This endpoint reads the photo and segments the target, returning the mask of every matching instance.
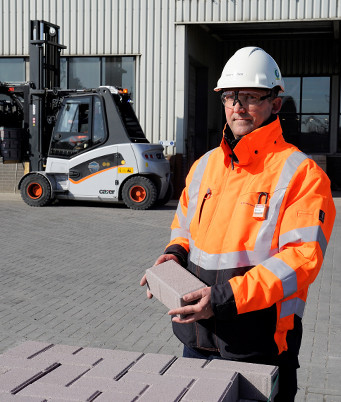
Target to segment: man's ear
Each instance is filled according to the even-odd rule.
[[[273,108],[272,109],[272,114],[276,114],[280,111],[282,104],[282,98],[278,97],[276,98],[272,101]]]

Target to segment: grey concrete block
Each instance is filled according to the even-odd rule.
[[[139,372],[133,372],[129,371],[119,382],[132,383],[141,383],[147,385],[143,393],[139,395],[138,402],[160,402],[160,395],[162,402],[173,402],[176,400],[180,400],[180,396],[184,395],[188,390],[194,381],[193,379],[179,377],[175,378],[168,376],[153,374],[146,374]]]
[[[3,353],[3,356],[18,356],[22,358],[24,357],[26,358],[30,357],[47,349],[54,346],[53,345],[53,344],[45,342],[27,341],[15,347],[10,349]]]
[[[38,396],[42,398],[51,399],[55,397],[68,399],[69,400],[74,400],[85,401],[99,391],[95,388],[85,387],[75,387],[71,388],[53,384],[45,384],[38,382],[36,382],[28,386],[18,393],[18,395],[23,396]]]
[[[15,368],[28,369],[32,370],[35,369],[36,371],[40,371],[45,369],[56,361],[53,357],[48,361],[44,360],[36,360],[32,359],[22,358],[16,356],[4,355],[0,355],[0,367],[10,369]]]
[[[119,392],[113,391],[106,391],[102,393],[97,397],[96,398],[96,402],[130,402],[139,400],[138,398],[137,400],[137,395],[132,394],[134,393],[124,394]]]
[[[8,394],[5,395],[0,393],[0,398],[1,402],[42,402],[42,398],[41,397],[33,396],[23,396]],[[53,399],[53,401],[51,400],[48,402],[58,402]],[[65,402],[66,400],[62,401]]]
[[[85,387],[96,388],[103,393],[111,391],[125,394],[129,394],[133,393],[136,396],[140,394],[145,388],[147,384],[137,382],[135,383],[131,382],[115,381],[114,379],[105,377],[101,378],[102,377],[95,377],[83,376],[71,385],[70,388],[77,387]]]
[[[180,357],[172,364],[171,368],[175,370],[182,370],[182,371],[186,370],[190,372],[190,371],[202,368],[206,366],[209,362],[209,360],[189,358]]]
[[[18,368],[14,368],[0,376],[0,389],[6,392],[9,392],[29,379],[33,377],[40,372],[38,370],[24,369]]]
[[[183,388],[187,388],[190,383],[191,383],[192,379],[186,378],[180,377],[182,376],[177,377],[165,376],[166,375],[150,374],[152,373],[147,374],[140,372],[132,372],[131,370],[117,382],[122,383],[140,383],[149,385],[154,384],[168,384],[175,385],[176,383],[180,384]]]
[[[224,380],[201,378],[195,381],[185,395],[182,401],[187,402],[213,401],[230,402],[236,402],[239,398],[238,377],[238,373],[233,373],[230,378],[226,374]]]
[[[83,357],[87,356],[97,362],[99,359],[123,360],[135,361],[139,359],[142,355],[142,353],[138,352],[118,350],[105,349],[95,348],[83,348],[76,354]]]
[[[278,383],[277,379],[278,373],[278,368],[274,366],[238,362],[215,359],[205,366],[205,370],[212,370],[210,369],[228,371],[234,370],[239,373],[240,377],[239,384],[239,398],[252,399],[262,401],[267,401],[271,394],[272,398],[271,401],[278,392]]]
[[[118,379],[128,371],[131,366],[136,362],[129,358],[120,358],[122,359],[110,360],[104,360],[100,362],[94,367],[85,374],[85,377],[96,377],[114,379]]]
[[[62,386],[66,386],[73,383],[80,377],[88,370],[86,367],[81,366],[67,365],[63,364],[40,379],[39,380],[40,383],[53,384]]]
[[[76,366],[91,367],[98,361],[93,358],[94,357],[76,355],[68,354],[56,353],[55,355],[53,354],[47,353],[45,354],[43,353],[34,358],[35,361],[51,361],[51,358],[54,357],[54,361],[63,364],[75,365]]]
[[[184,367],[179,367],[172,365],[166,372],[163,376],[180,377],[198,379],[202,378],[222,380],[226,379],[229,376],[231,376],[236,372],[232,370],[230,371],[216,370],[206,370],[203,368],[193,368],[189,369]]]
[[[146,270],[146,275],[149,288],[152,294],[167,307],[170,309],[181,307],[187,304],[183,300],[183,296],[189,293],[206,287],[206,285],[184,268],[171,259],[161,264],[152,267]]]
[[[147,353],[130,369],[131,373],[133,371],[147,373],[158,374],[162,375],[172,364],[176,359],[176,357],[171,355],[165,355],[159,354]]]

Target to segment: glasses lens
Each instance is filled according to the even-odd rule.
[[[264,99],[268,98],[271,94],[262,95],[257,92],[251,91],[225,91],[222,95],[222,102],[225,106],[229,108],[233,108],[238,102],[245,107],[252,106],[256,106],[262,103]]]
[[[235,92],[231,91],[226,91],[224,92],[223,92],[221,97],[222,101],[223,104],[228,107],[232,107],[234,102],[235,96]]]

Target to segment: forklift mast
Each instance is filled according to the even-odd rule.
[[[47,128],[46,116],[49,114],[47,110],[46,90],[60,87],[60,52],[67,47],[60,44],[60,26],[41,20],[32,20],[30,26],[30,43],[29,47],[30,63],[30,80],[31,84],[30,97],[29,128],[30,132],[29,137],[29,158],[31,170],[42,170],[47,151],[50,138]]]

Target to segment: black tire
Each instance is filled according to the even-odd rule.
[[[156,205],[158,206],[162,206],[168,203],[172,197],[173,195],[174,190],[173,189],[173,185],[171,181],[170,181],[165,195],[163,199],[160,199],[156,201]]]
[[[127,207],[137,210],[144,210],[149,208],[153,206],[157,198],[157,189],[154,183],[149,179],[145,177],[139,176],[134,176],[126,181],[123,186],[122,193],[122,198]]]
[[[20,187],[21,196],[25,203],[31,206],[35,207],[39,207],[47,205],[51,200],[51,188],[49,183],[47,179],[43,176],[39,174],[32,174],[23,179],[23,181]]]

